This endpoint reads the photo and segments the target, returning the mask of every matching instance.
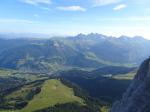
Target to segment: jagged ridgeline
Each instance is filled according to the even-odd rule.
[[[150,96],[149,98],[150,94],[150,58],[146,60],[145,60],[140,67],[135,78],[129,87],[126,92],[123,96],[123,98],[119,101],[115,102],[110,112],[150,112]]]
[[[91,70],[92,69],[99,68],[105,66],[121,66],[119,65],[128,66],[133,66],[138,64],[150,55],[150,41],[145,39],[141,37],[138,37],[130,38],[126,36],[121,36],[120,38],[108,37],[104,35],[96,34],[92,34],[86,35],[80,34],[74,37],[62,38],[40,39],[4,39],[5,37],[2,39],[0,39],[0,67],[8,68],[13,69],[18,69],[24,71],[41,72],[54,71],[63,70],[67,70],[73,68],[78,68]]]

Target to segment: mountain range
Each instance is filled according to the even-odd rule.
[[[78,35],[73,37],[57,38],[44,39],[40,38],[18,38],[14,39],[8,38],[4,36],[1,36],[0,43],[0,67],[4,68],[15,69],[26,71],[35,72],[49,72],[63,70],[67,70],[73,68],[87,69],[90,70],[107,66],[137,66],[146,58],[150,55],[150,40],[148,40],[138,36],[131,38],[126,36],[122,36],[118,38],[97,34],[92,33],[87,35],[81,34]]]
[[[133,109],[135,104],[142,110],[139,101],[145,101],[149,89],[145,90],[148,86],[149,82],[148,78],[149,70],[149,59],[143,63],[138,72],[136,71],[141,62],[150,55],[150,41],[139,36],[133,37],[122,36],[118,38],[104,35],[91,33],[87,35],[81,34],[76,36],[64,37],[55,37],[47,39],[45,38],[13,38],[2,35],[0,35],[0,106],[0,112],[7,111],[36,112],[104,112],[108,112],[114,102],[116,102],[110,111],[113,112],[122,112],[122,109],[127,110]],[[127,91],[121,100],[122,94],[127,90]],[[132,81],[136,73],[138,73],[133,82]],[[146,106],[147,108],[147,103],[142,103]],[[139,99],[135,96],[141,96]],[[140,91],[137,94],[136,91]],[[128,103],[129,100],[132,103]]]

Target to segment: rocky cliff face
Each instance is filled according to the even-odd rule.
[[[129,87],[126,92],[123,96],[121,100],[116,102],[112,107],[113,108],[109,111],[112,112],[150,112],[150,58],[146,60],[145,60],[140,67],[135,78]]]

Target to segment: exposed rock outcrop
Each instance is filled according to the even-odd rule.
[[[140,67],[135,78],[120,101],[115,102],[110,111],[111,112],[150,112],[150,58],[146,60],[145,60]]]

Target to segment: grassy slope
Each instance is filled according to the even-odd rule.
[[[14,70],[1,69],[0,67],[0,77],[7,77],[11,75],[13,71],[14,73]]]
[[[50,80],[49,80],[44,83],[41,91],[38,95],[34,96],[33,100],[31,100],[27,106],[23,109],[22,108],[22,112],[30,112],[41,109],[51,106],[55,106],[54,105],[59,103],[60,104],[71,102],[77,101],[78,102],[81,104],[84,104],[84,102],[81,98],[74,96],[73,90],[70,88],[69,88],[63,84],[58,80],[54,79]]]
[[[120,74],[112,77],[115,79],[120,80],[132,80],[134,77],[136,73],[137,72],[132,72],[125,74]]]
[[[105,106],[101,108],[101,112],[109,112],[109,110],[110,108],[106,106]]]
[[[111,62],[112,61],[103,60],[99,58],[92,52],[86,52],[85,55],[87,59],[95,60],[96,61],[105,65],[110,66],[118,66],[131,67],[135,67],[136,65],[137,64],[129,63],[125,63],[123,64]]]

